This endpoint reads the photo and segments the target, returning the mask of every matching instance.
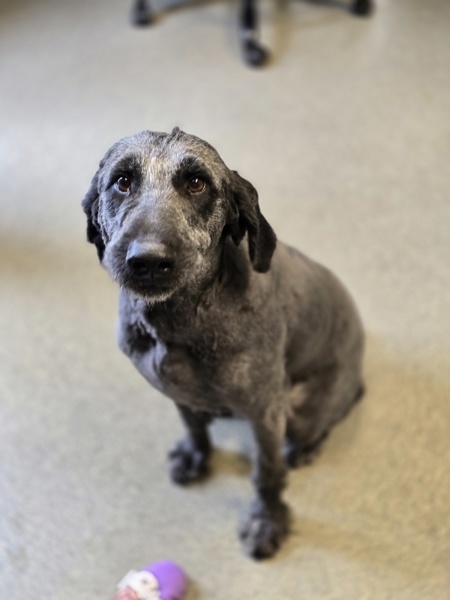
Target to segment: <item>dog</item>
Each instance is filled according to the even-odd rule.
[[[175,402],[188,433],[169,454],[169,469],[172,480],[182,485],[204,477],[212,449],[207,427],[214,417],[229,413],[249,420],[257,447],[252,474],[255,496],[239,535],[249,556],[259,559],[273,556],[289,531],[289,510],[282,497],[288,469],[309,461],[333,425],[344,417],[363,392],[362,369],[364,337],[361,321],[352,298],[336,277],[327,269],[277,239],[273,229],[261,213],[255,188],[235,171],[229,170],[213,147],[206,142],[175,128],[171,133],[145,132],[117,141],[104,156],[82,203],[87,219],[87,239],[96,246],[100,262],[120,287],[118,345],[148,382]]]

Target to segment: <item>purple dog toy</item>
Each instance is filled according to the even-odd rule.
[[[160,561],[150,564],[140,571],[131,571],[121,580],[117,586],[118,592],[113,600],[182,600],[187,586],[187,581],[186,576],[182,569],[175,563],[168,561]]]

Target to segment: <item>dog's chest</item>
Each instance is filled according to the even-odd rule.
[[[180,326],[167,330],[157,328],[146,322],[144,335],[147,340],[145,350],[142,342],[143,334],[143,323],[135,331],[136,340],[133,346],[140,346],[144,351],[139,355],[130,353],[130,358],[141,373],[154,387],[177,402],[188,405],[194,409],[217,412],[230,407],[230,399],[236,396],[236,388],[241,386],[237,376],[242,370],[236,370],[236,361],[240,351],[239,344],[229,336],[226,329],[219,323],[214,327],[208,327],[199,319],[198,323],[187,332]]]

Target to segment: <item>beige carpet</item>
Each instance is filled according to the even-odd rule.
[[[155,27],[139,31],[129,26],[127,0],[3,1],[0,5],[0,486],[0,599],[107,600],[126,570],[166,557],[183,564],[191,579],[188,600],[449,600],[450,590],[450,3],[446,0],[380,0],[371,20],[355,19],[338,5],[308,2],[262,3],[263,38],[273,51],[272,64],[262,71],[251,71],[241,63],[236,26],[237,3],[207,2],[163,10]],[[222,422],[213,427],[217,448],[210,480],[185,491],[170,484],[165,473],[165,453],[182,431],[172,404],[147,386],[115,346],[116,287],[98,266],[94,249],[84,242],[84,219],[79,205],[103,152],[119,137],[145,129],[168,130],[175,125],[210,140],[227,162],[257,186],[264,214],[282,238],[332,268],[352,290],[364,318],[368,339],[366,370],[368,391],[363,403],[336,429],[313,466],[292,473],[286,496],[294,512],[294,533],[275,559],[257,564],[242,554],[235,530],[251,499],[248,459],[253,446],[245,423]]]

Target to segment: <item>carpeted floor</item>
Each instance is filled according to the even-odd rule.
[[[112,598],[116,582],[129,570],[162,557],[181,563],[191,578],[188,600],[448,600],[450,594],[450,3],[446,0],[379,0],[372,20],[356,19],[337,3],[262,2],[263,39],[274,50],[271,65],[258,72],[242,65],[236,26],[238,4],[214,1],[162,8],[156,25],[139,31],[129,26],[127,0],[3,1],[0,8],[0,440],[0,599],[90,600]],[[172,403],[148,387],[115,346],[116,287],[98,265],[94,249],[85,242],[85,219],[79,205],[102,154],[117,138],[144,129],[167,130],[176,125],[211,141],[229,164],[257,186],[263,212],[280,237],[333,269],[350,288],[360,308],[367,329],[366,398],[333,433],[314,465],[292,473],[286,495],[294,514],[294,532],[275,559],[257,564],[243,554],[235,532],[252,496],[249,479],[252,442],[246,424],[224,421],[213,426],[216,450],[211,478],[202,485],[180,490],[167,481],[165,455],[182,430]]]

